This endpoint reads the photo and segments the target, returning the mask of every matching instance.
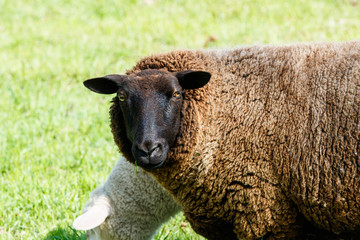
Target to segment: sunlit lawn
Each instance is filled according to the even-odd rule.
[[[360,38],[360,1],[352,0],[295,1],[245,0],[210,0],[202,1],[180,0],[175,1],[155,0],[104,0],[100,1],[70,0],[51,0],[47,1],[33,0],[0,0],[0,194],[0,239],[86,239],[84,232],[77,232],[71,228],[72,221],[79,215],[91,191],[105,181],[119,154],[113,143],[109,127],[108,109],[110,100],[108,96],[93,95],[82,86],[82,81],[88,78],[111,73],[124,73],[142,56],[176,49],[231,48],[244,44],[265,43],[277,44],[308,41],[340,41]],[[155,239],[193,239],[197,237],[180,213],[160,230]]]

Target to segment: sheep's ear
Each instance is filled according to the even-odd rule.
[[[106,218],[110,215],[111,210],[109,205],[107,204],[97,204],[90,207],[80,216],[75,219],[73,223],[73,228],[77,230],[89,230],[94,228],[98,226],[104,222]]]
[[[195,89],[200,88],[206,85],[209,81],[212,75],[208,72],[187,70],[189,71],[183,71],[176,73],[176,77],[177,77],[182,88],[187,89]]]
[[[111,74],[113,75],[109,75],[102,77],[89,79],[85,81],[84,80],[84,85],[89,89],[97,93],[104,94],[112,94],[117,92],[120,84],[122,84],[120,83],[129,77],[127,75],[123,75]]]

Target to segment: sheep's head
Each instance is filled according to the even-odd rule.
[[[133,75],[108,75],[103,77],[90,79],[85,81],[84,85],[92,91],[103,94],[112,94],[117,93],[117,97],[118,105],[121,111],[127,139],[130,143],[132,156],[138,165],[147,169],[153,169],[162,166],[166,159],[170,148],[174,144],[180,128],[180,114],[183,98],[183,91],[187,89],[195,89],[200,88],[207,84],[211,77],[210,73],[201,71],[185,71],[174,73],[164,71],[148,69]]]

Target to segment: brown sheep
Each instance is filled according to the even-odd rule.
[[[166,86],[177,77],[182,87],[181,78],[177,74],[190,70],[211,73],[211,79],[205,86],[194,89],[184,89],[181,101],[181,114],[177,115],[180,122],[179,127],[173,127],[171,134],[175,131],[177,137],[167,150],[162,144],[147,143],[149,153],[143,151],[151,163],[152,159],[150,150],[167,156],[166,161],[156,161],[154,167],[145,166],[155,177],[181,204],[187,218],[196,232],[210,239],[283,239],[298,238],[323,239],[325,234],[334,239],[338,237],[358,239],[360,227],[360,162],[358,154],[360,150],[360,41],[342,43],[300,44],[284,46],[252,46],[223,51],[177,51],[148,57],[139,61],[134,68],[121,78],[128,78],[127,82],[136,82],[140,86],[142,81],[145,90],[137,89],[135,95],[140,96],[141,92],[153,88],[153,82],[163,81]],[[121,110],[121,98],[115,97],[110,111],[112,132],[117,145],[126,158],[133,162],[141,158],[136,154],[142,149],[135,146],[136,139],[131,137],[132,131],[145,131],[152,136],[156,134],[142,127],[130,126],[123,120],[132,114]],[[147,119],[158,116],[150,108],[148,112],[135,111],[137,115],[151,114]],[[111,91],[101,93],[119,93],[119,85],[113,84]],[[151,71],[141,71],[148,69],[157,69],[151,76]],[[147,91],[144,97],[152,98]],[[94,85],[102,85],[100,80]],[[139,118],[131,118],[138,123]],[[143,107],[140,100],[139,110]]]

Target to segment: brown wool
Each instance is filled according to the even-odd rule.
[[[210,239],[289,239],[293,238],[302,239],[323,239],[328,235],[327,239],[357,239],[360,227],[360,177],[359,173],[360,131],[360,41],[340,43],[302,44],[282,46],[252,46],[223,51],[178,51],[147,57],[139,61],[129,74],[145,69],[160,69],[173,72],[188,70],[199,70],[211,72],[212,76],[209,83],[203,88],[185,91],[181,115],[181,128],[175,146],[171,148],[165,165],[151,172],[182,206],[186,217],[195,231]],[[125,157],[133,162],[130,143],[126,138],[122,115],[115,97],[110,111],[112,132],[116,143]]]

